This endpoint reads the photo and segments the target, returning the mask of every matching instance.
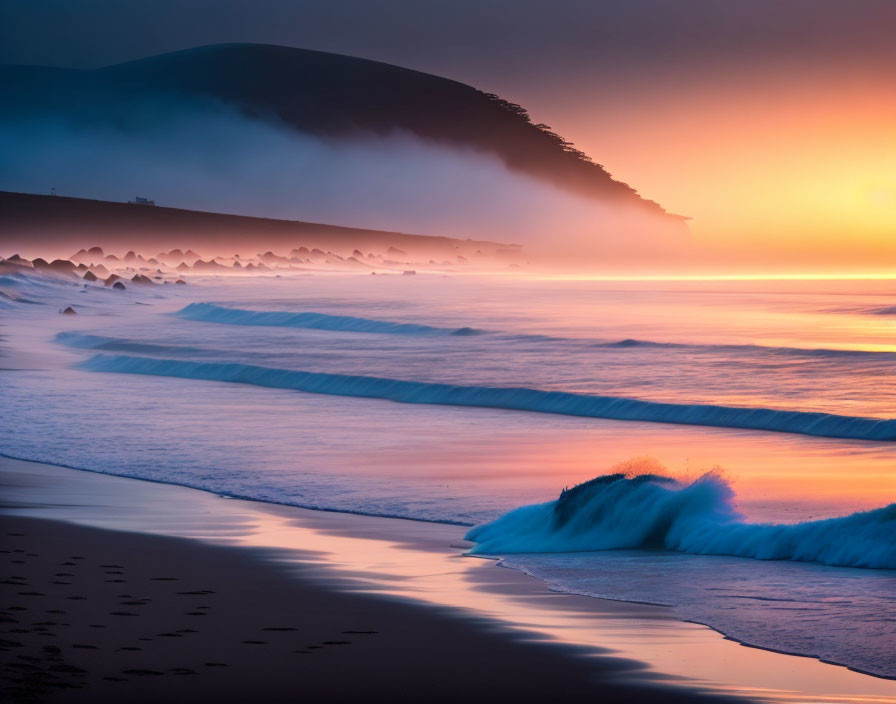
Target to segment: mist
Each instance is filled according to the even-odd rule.
[[[396,132],[386,135],[357,134],[349,138],[324,139],[301,133],[270,120],[250,119],[220,104],[148,106],[124,120],[67,119],[56,116],[6,116],[0,120],[0,148],[7,157],[0,165],[0,190],[47,193],[54,187],[59,195],[119,201],[145,195],[163,206],[425,234],[488,239],[523,245],[529,253],[545,262],[576,261],[626,262],[665,259],[687,247],[687,229],[636,210],[601,203],[507,169],[496,156],[423,140],[409,133]]]

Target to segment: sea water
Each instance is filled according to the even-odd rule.
[[[191,486],[229,495],[308,507],[473,525],[474,552],[493,555],[564,590],[608,598],[669,604],[684,618],[702,622],[748,644],[820,658],[886,677],[896,675],[896,409],[896,297],[891,281],[638,282],[420,274],[415,277],[314,275],[279,278],[209,278],[193,284],[118,291],[8,274],[0,283],[5,348],[0,443],[5,454],[91,470]],[[57,309],[74,303],[79,316],[59,316]]]

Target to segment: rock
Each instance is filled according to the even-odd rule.
[[[55,259],[47,265],[50,269],[64,273],[73,273],[75,268],[75,264],[69,260]]]
[[[404,270],[402,274],[406,276],[411,275],[416,275],[416,271],[414,270]]]
[[[359,250],[358,249],[354,249],[352,253],[353,258],[354,257],[363,257],[363,253]]]
[[[243,267],[239,261],[235,261],[233,265],[234,270],[235,269],[239,269]]]
[[[106,286],[111,286],[115,283],[119,281],[121,277],[115,274],[110,274],[105,280],[104,282]]]
[[[39,257],[32,260],[31,264],[35,269],[42,268],[47,268],[49,265],[47,261]]]
[[[387,250],[387,254],[394,255],[406,255],[406,252],[393,246],[390,246]]]
[[[136,284],[147,285],[152,285],[152,280],[148,277],[144,275],[140,274],[135,274],[131,279],[132,282]]]
[[[111,285],[113,289],[122,290],[126,290],[126,288],[124,284],[120,281],[117,281]]]
[[[93,272],[88,270],[84,275],[83,278],[84,280],[93,282],[98,280],[98,278]]]
[[[309,255],[319,257],[326,256],[326,253],[321,250],[317,248],[312,248]]]
[[[197,271],[206,271],[211,272],[224,270],[228,268],[212,260],[206,261],[198,260],[193,265],[193,269]]]
[[[97,257],[101,258],[105,255],[101,247],[96,246],[87,250],[86,254],[93,257]]]
[[[190,266],[185,262],[181,262],[175,269],[178,271],[186,271],[190,269]]]
[[[182,285],[186,285],[186,282],[182,279],[177,279],[175,282],[175,284]]]
[[[75,315],[76,313],[77,312],[73,309],[74,308],[70,306],[61,311],[62,314],[69,315]]]

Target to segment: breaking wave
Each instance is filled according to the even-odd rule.
[[[333,331],[409,335],[471,335],[480,332],[472,328],[466,327],[455,329],[443,328],[419,324],[384,321],[358,317],[333,315],[315,312],[304,312],[256,311],[223,307],[207,303],[192,303],[176,313],[179,317],[196,321],[237,325],[303,328]]]
[[[520,507],[491,522],[470,529],[465,538],[476,543],[472,554],[492,554],[599,551],[616,549],[657,548],[693,554],[733,556],[765,560],[790,560],[845,567],[896,569],[896,503],[878,509],[835,518],[792,524],[753,524],[744,522],[734,507],[734,494],[726,480],[711,472],[688,484],[655,474],[628,475],[619,473],[601,476],[564,491],[555,502]]]
[[[667,342],[630,338],[613,341],[596,342],[584,339],[554,337],[545,335],[516,335],[507,337],[511,340],[521,342],[546,342],[575,343],[594,348],[617,349],[666,349],[713,353],[741,353],[746,352],[764,355],[818,358],[859,358],[896,360],[896,352],[868,350],[825,348],[807,348],[745,344],[710,344]]]
[[[207,303],[192,303],[175,314],[182,318],[196,321],[240,325],[305,328],[341,332],[352,332],[425,336],[449,335],[460,336],[482,335],[490,332],[470,327],[447,328],[415,323],[401,323],[350,316],[343,316],[312,312],[256,311],[225,307]],[[821,358],[861,357],[878,359],[887,358],[896,359],[895,352],[842,349],[780,347],[744,344],[705,344],[666,342],[629,338],[612,341],[596,341],[585,338],[569,338],[536,334],[507,334],[492,331],[493,336],[513,344],[526,343],[553,343],[593,349],[666,349],[705,352],[737,353],[748,352],[760,354]]]
[[[886,441],[896,441],[896,419],[877,419],[808,412],[695,404],[661,403],[636,399],[524,388],[510,388],[419,382],[377,377],[308,372],[234,363],[195,362],[99,354],[79,364],[79,368],[93,371],[153,375],[239,383],[332,395],[383,399],[406,403],[483,407],[619,420],[657,422],[796,433],[817,436]]]
[[[73,348],[123,352],[130,352],[146,354],[177,354],[202,353],[208,351],[201,348],[186,346],[151,343],[122,339],[68,331],[58,332],[54,339],[57,342]]]

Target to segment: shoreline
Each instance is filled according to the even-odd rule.
[[[148,539],[188,541],[196,555],[208,549],[229,551],[234,562],[258,560],[288,573],[297,590],[316,584],[324,595],[359,596],[406,611],[396,622],[419,620],[406,614],[429,606],[453,623],[464,623],[463,650],[468,661],[481,664],[495,658],[493,649],[515,648],[519,643],[537,644],[537,655],[519,653],[522,668],[534,656],[543,679],[553,681],[551,692],[556,693],[558,672],[578,687],[569,698],[623,686],[626,698],[633,701],[673,700],[684,691],[688,701],[729,699],[730,695],[743,694],[773,701],[789,689],[788,701],[813,701],[793,698],[792,680],[810,675],[829,701],[853,701],[852,696],[873,694],[875,701],[896,701],[894,683],[816,661],[739,645],[707,627],[675,620],[666,608],[551,592],[543,582],[490,560],[471,560],[462,556],[458,526],[320,511],[220,497],[200,490],[0,457],[0,470],[7,500],[2,512],[4,522],[17,514],[68,526],[112,530],[133,543]],[[502,632],[499,646],[484,647],[480,632]],[[696,655],[706,662],[693,673],[677,666]],[[750,688],[732,676],[732,668],[744,669]],[[519,686],[521,700],[539,690],[537,685]],[[429,657],[430,667],[441,671],[441,657]],[[766,673],[764,680],[749,676],[750,671]],[[597,682],[590,682],[586,673],[597,674]],[[507,696],[507,682],[498,691]],[[757,680],[770,688],[756,689]]]
[[[247,551],[198,544],[190,540],[90,528],[47,519],[3,516],[5,556],[17,575],[2,584],[12,603],[4,607],[0,691],[8,702],[54,701],[79,702],[122,701],[155,702],[171,696],[182,702],[240,701],[292,702],[300,695],[344,701],[383,697],[395,701],[418,701],[418,693],[438,681],[438,695],[427,694],[428,700],[457,701],[473,686],[481,694],[536,702],[559,692],[565,699],[582,700],[597,692],[631,701],[723,701],[622,679],[636,670],[636,664],[584,657],[573,649],[527,642],[501,633],[472,618],[320,586]],[[451,667],[473,664],[484,668],[455,677],[449,675]]]

